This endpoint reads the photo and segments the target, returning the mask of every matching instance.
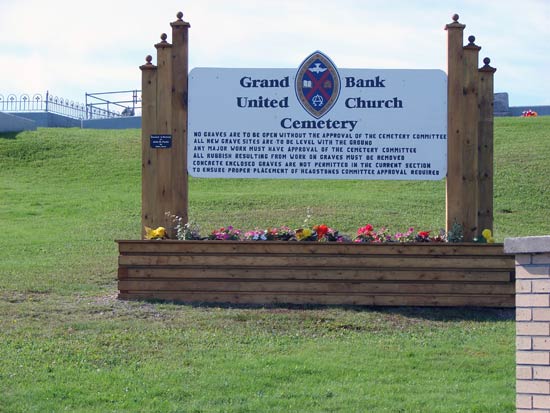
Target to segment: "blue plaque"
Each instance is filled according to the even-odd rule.
[[[163,135],[157,134],[159,135],[150,135],[150,146],[151,148],[162,149],[171,148],[172,144],[172,135]]]

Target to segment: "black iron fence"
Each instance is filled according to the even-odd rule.
[[[55,96],[46,91],[45,95],[39,94],[30,95],[26,94],[17,95],[13,94],[9,94],[5,97],[0,93],[0,112],[47,112],[57,114],[75,119],[92,119],[109,118],[127,116],[135,116],[141,112],[141,92],[137,90],[132,91],[86,93],[86,103],[82,104],[71,100]],[[120,100],[111,100],[114,97]]]

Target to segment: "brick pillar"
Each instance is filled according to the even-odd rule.
[[[513,238],[505,239],[504,248],[505,252],[516,256],[516,401],[517,413],[550,413],[550,235],[539,237]]]

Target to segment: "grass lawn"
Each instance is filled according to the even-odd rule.
[[[70,411],[75,412],[441,412],[513,412],[515,404],[514,311],[487,309],[463,309],[300,307],[251,308],[120,301],[116,300],[116,239],[137,239],[140,232],[140,130],[106,131],[71,129],[40,129],[35,132],[0,135],[0,412]],[[325,223],[350,235],[365,223],[396,229],[437,229],[444,226],[445,202],[444,182],[316,181],[190,179],[190,216],[206,233],[218,226],[231,225],[245,229],[275,225],[300,226],[309,206],[315,223]],[[550,204],[550,116],[527,119],[497,118],[495,128],[495,234],[497,241],[513,236],[550,234],[547,211]]]

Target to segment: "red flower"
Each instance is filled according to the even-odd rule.
[[[359,228],[357,232],[358,235],[370,235],[372,232],[374,228],[373,227],[371,224],[368,224],[363,227]]]
[[[430,231],[420,231],[419,233],[418,231],[418,235],[422,238],[428,238],[430,234]]]
[[[316,226],[315,225],[314,229],[317,233],[318,239],[320,239],[324,237],[327,233],[329,229],[325,224],[320,225]]]

